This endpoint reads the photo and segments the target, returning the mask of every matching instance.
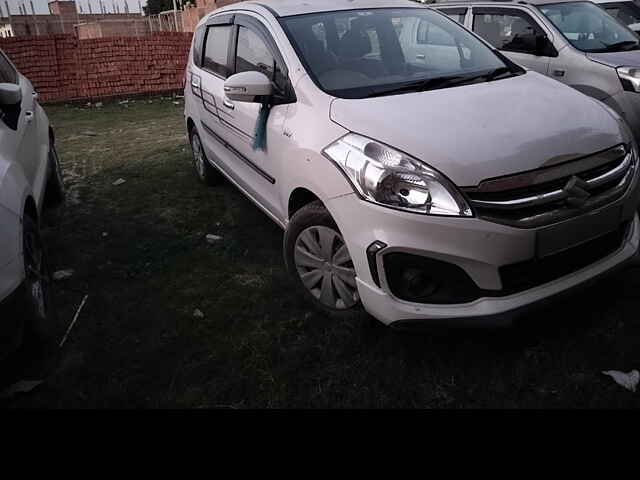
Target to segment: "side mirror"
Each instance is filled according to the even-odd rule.
[[[20,86],[15,84],[9,83],[0,83],[0,107],[7,107],[20,105],[22,98],[22,90]]]
[[[265,74],[255,71],[249,71],[232,75],[224,82],[224,91],[228,98],[235,101],[244,102],[261,103],[262,99],[259,97],[271,96],[274,92],[274,88],[271,82]]]

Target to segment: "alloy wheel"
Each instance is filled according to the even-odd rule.
[[[205,179],[205,160],[202,145],[200,139],[198,135],[193,135],[192,140],[192,147],[195,167],[198,175],[201,179]]]
[[[47,297],[49,294],[50,280],[48,276],[43,246],[38,232],[28,228],[24,233],[24,262],[28,289],[28,293],[39,317],[43,319],[47,319],[47,308],[48,302]]]

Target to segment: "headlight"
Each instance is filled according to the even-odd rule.
[[[413,212],[435,215],[462,216],[472,216],[472,211],[462,195],[458,191],[453,184],[436,171],[419,161],[385,145],[360,135],[350,133],[324,149],[324,153],[337,164],[346,175],[363,198],[374,203]]]
[[[617,68],[617,72],[623,86],[623,90],[629,91],[640,92],[640,67],[631,67],[625,66]]]

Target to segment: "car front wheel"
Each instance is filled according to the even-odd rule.
[[[357,289],[355,268],[344,240],[334,220],[321,202],[317,201],[307,205],[294,214],[285,235],[284,244],[284,252],[287,268],[304,294],[318,310],[332,317],[342,319],[360,318],[365,316]]]

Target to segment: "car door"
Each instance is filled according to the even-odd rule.
[[[243,170],[243,181],[248,182],[260,203],[281,220],[286,217],[286,206],[282,205],[277,186],[277,179],[281,172],[281,162],[286,159],[278,158],[276,154],[284,138],[282,134],[288,106],[295,98],[288,76],[288,70],[278,46],[266,26],[255,17],[245,14],[237,14],[235,18],[235,49],[233,57],[233,73],[256,71],[263,73],[271,80],[276,92],[272,98],[266,127],[267,137],[265,150],[254,148],[254,136],[261,107],[260,103],[232,101],[223,94],[219,108],[221,121],[228,127],[228,145],[238,156],[237,167]]]
[[[194,54],[191,78],[192,91],[200,100],[199,109],[200,123],[197,127],[201,132],[201,139],[208,157],[211,161],[228,174],[232,175],[233,157],[225,148],[226,140],[229,135],[228,127],[225,121],[228,113],[223,107],[224,91],[224,82],[231,73],[231,45],[234,39],[233,15],[226,14],[212,17],[206,24],[198,28],[195,34],[194,45]]]
[[[34,93],[32,85],[24,76],[20,75],[2,51],[0,51],[0,83],[11,83],[20,85],[22,92],[22,99],[16,125],[10,125],[16,134],[7,135],[6,141],[8,145],[2,147],[15,152],[15,161],[19,162],[28,182],[33,187],[38,184],[37,179],[46,173],[46,164],[42,166],[42,160],[39,156],[36,120],[34,112]],[[8,126],[6,122],[4,126]]]
[[[543,27],[523,9],[495,7],[473,7],[472,11],[472,30],[516,63],[528,69],[547,75],[549,70],[550,57],[557,56],[557,53],[548,39],[548,34]]]

